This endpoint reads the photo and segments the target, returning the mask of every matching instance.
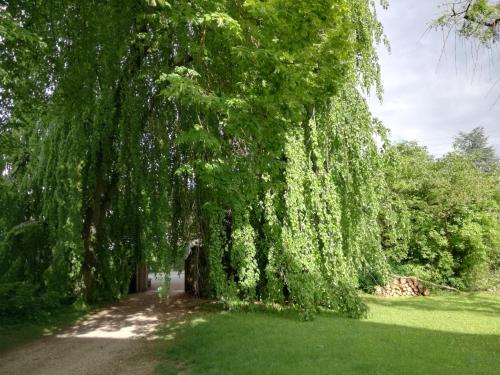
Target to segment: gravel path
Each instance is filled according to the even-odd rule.
[[[178,326],[183,324],[187,315],[196,311],[200,305],[197,300],[186,297],[183,293],[183,278],[173,274],[169,301],[160,302],[154,288],[148,292],[131,295],[118,303],[95,312],[73,327],[56,335],[46,337],[0,355],[0,375],[19,374],[63,375],[77,374],[152,374],[157,364],[156,353],[159,343],[157,330],[160,325]]]

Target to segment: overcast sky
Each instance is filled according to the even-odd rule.
[[[491,142],[500,154],[500,45],[490,50],[482,48],[477,54],[475,44],[458,39],[453,32],[445,43],[443,32],[433,30],[426,31],[429,24],[439,13],[438,6],[442,0],[392,0],[388,11],[379,10],[379,18],[383,24],[391,45],[391,54],[384,47],[380,47],[380,59],[384,89],[384,100],[381,105],[376,99],[369,100],[373,114],[384,122],[391,131],[391,138],[396,141],[413,140],[427,147],[432,154],[439,156],[451,150],[453,138],[460,131],[468,131],[477,126],[483,126]]]

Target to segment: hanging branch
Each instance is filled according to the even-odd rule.
[[[446,9],[442,16],[437,19],[434,23],[434,27],[441,28],[449,27],[455,28],[460,35],[466,38],[474,37],[486,45],[498,40],[498,27],[500,24],[500,2],[495,5],[491,4],[486,0],[466,0],[468,1],[448,2],[443,4]]]

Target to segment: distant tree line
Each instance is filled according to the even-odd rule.
[[[485,288],[496,282],[493,278],[500,265],[500,205],[499,164],[493,148],[488,145],[483,128],[475,128],[469,133],[461,133],[455,138],[454,151],[436,159],[429,154],[425,148],[413,142],[398,144],[390,147],[387,152],[386,179],[388,190],[386,208],[380,219],[383,246],[395,273],[418,276],[425,280],[446,284],[461,289]]]

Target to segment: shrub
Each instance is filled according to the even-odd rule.
[[[495,173],[487,173],[478,168],[467,156],[455,153],[451,153],[437,160],[433,159],[425,149],[413,143],[399,144],[389,152],[393,165],[386,171],[386,179],[388,186],[388,203],[379,219],[382,243],[387,257],[393,262],[395,273],[415,276],[439,283],[446,283],[460,289],[478,289],[498,263],[500,238],[499,207],[500,190]]]
[[[9,283],[0,283],[0,320],[7,321],[32,320],[38,318],[45,312],[57,309],[60,305],[60,300],[58,294],[54,292],[39,293],[37,287],[31,284],[24,282],[13,282]]]

